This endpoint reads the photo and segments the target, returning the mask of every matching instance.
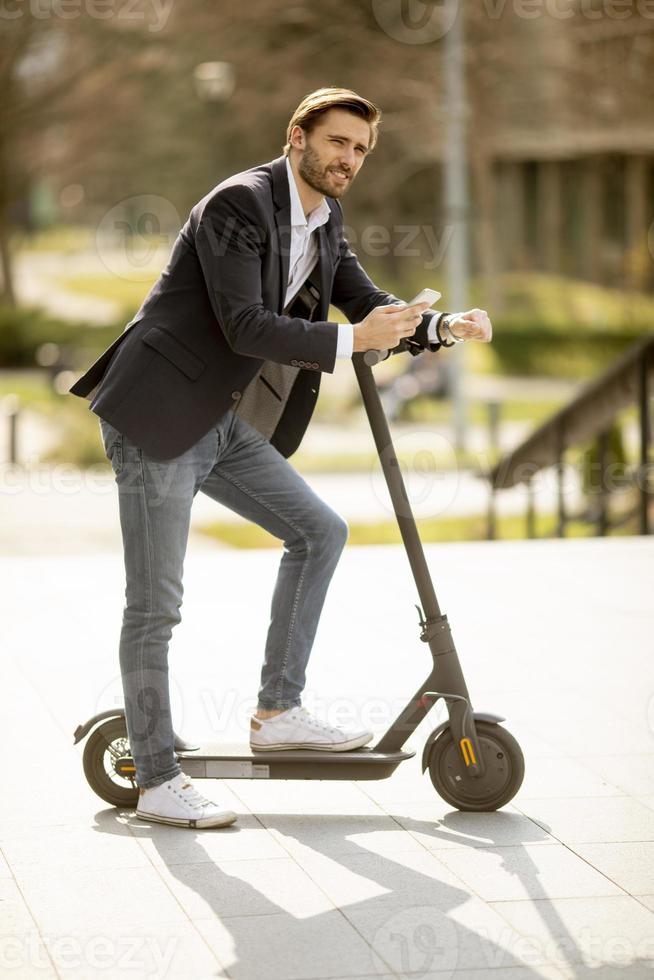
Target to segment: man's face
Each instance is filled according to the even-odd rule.
[[[315,190],[326,196],[338,198],[345,194],[362,165],[369,148],[371,136],[369,124],[363,119],[345,110],[332,109],[319,118],[311,133],[306,133],[296,126],[292,136],[293,144],[301,153],[298,162],[298,172],[302,179]]]

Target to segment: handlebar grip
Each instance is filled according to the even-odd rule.
[[[369,366],[373,366],[388,358],[391,354],[391,349],[381,350],[376,350],[372,349],[364,352],[363,357],[364,363]],[[409,350],[409,346],[403,338],[392,350],[397,353]]]
[[[363,360],[366,365],[373,366],[386,359],[389,355],[389,350],[378,350],[370,349],[372,350],[365,351],[363,355]]]

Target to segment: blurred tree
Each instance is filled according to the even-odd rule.
[[[129,93],[145,86],[152,74],[152,55],[159,43],[146,27],[155,12],[144,3],[130,5],[131,15],[143,30],[133,31],[133,24],[119,17],[92,16],[81,7],[72,10],[37,1],[5,11],[0,19],[0,86],[4,94],[0,106],[0,262],[2,274],[2,300],[9,305],[15,302],[11,261],[10,238],[12,219],[27,210],[26,224],[31,220],[25,204],[40,176],[72,177],[85,182],[98,175],[96,154],[98,130],[118,135],[125,112],[129,112]],[[125,156],[113,159],[113,167],[125,168]],[[105,159],[105,173],[112,169],[112,159]]]

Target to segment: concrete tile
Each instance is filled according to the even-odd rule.
[[[580,760],[564,756],[552,757],[530,757],[525,751],[526,765],[523,783],[514,801],[518,806],[522,799],[537,798],[541,799],[553,797],[566,798],[617,796],[623,795],[623,791],[614,783],[595,772],[590,764]]]
[[[117,819],[114,812],[108,811],[97,816],[95,821],[74,825],[66,824],[46,828],[26,827],[22,836],[13,836],[3,841],[3,849],[7,860],[14,871],[40,870],[44,875],[63,872],[105,870],[148,867],[149,861],[124,824]]]
[[[322,854],[309,848],[303,853],[299,844],[296,849],[296,858],[304,870],[337,907],[361,903],[392,900],[392,889],[390,885],[377,881],[374,872],[375,863],[370,858],[368,865],[355,861],[352,855],[332,855]]]
[[[522,800],[518,807],[548,830],[557,838],[565,843],[584,842],[618,842],[654,840],[654,812],[638,801],[627,797],[606,797],[600,800],[591,798],[560,800]]]
[[[420,976],[424,973],[435,977],[458,976],[458,971],[479,970],[479,977],[495,975],[501,977],[513,967],[533,967],[539,964],[548,965],[547,958],[491,908],[476,897],[469,897],[461,903],[446,909],[417,897],[415,901],[393,909],[365,907],[344,907],[343,913],[373,948],[373,962],[379,971],[389,966],[401,976]]]
[[[1,851],[0,852],[0,879],[4,878],[8,878],[12,877],[11,871]]]
[[[496,970],[492,968],[484,969],[457,969],[453,972],[449,970],[433,972],[403,972],[400,966],[397,973],[393,975],[375,975],[374,980],[391,980],[391,976],[398,977],[402,980],[486,980],[493,977],[502,978],[506,977],[506,980],[564,980],[564,974],[554,966],[546,964],[539,964],[531,966],[515,966],[501,967]]]
[[[208,863],[159,867],[161,877],[191,920],[215,917],[226,919],[236,916],[264,916],[284,913],[299,919],[309,918],[333,910],[334,905],[293,858],[282,858]]]
[[[214,918],[197,920],[196,926],[234,980],[251,980],[262,975],[262,964],[265,964],[265,980],[312,980],[320,978],[351,977],[364,977],[376,972],[371,960],[370,948],[348,921],[336,910],[312,918],[299,920],[289,915],[251,916],[230,918],[223,923]]]
[[[654,841],[645,842],[607,843],[584,844],[580,843],[573,845],[574,851],[600,872],[605,875],[626,891],[633,895],[654,894]]]
[[[562,753],[560,745],[555,744],[541,733],[536,733],[523,721],[519,724],[515,724],[513,712],[506,705],[507,715],[507,721],[502,723],[504,727],[508,727],[521,746],[526,762],[527,772],[535,760],[546,759],[558,759],[566,757],[566,753]],[[522,689],[518,694],[518,698],[522,697]]]
[[[18,885],[11,877],[10,879],[0,879],[0,909],[2,913],[0,917],[0,936],[22,935],[35,929],[35,923]]]
[[[493,908],[514,928],[530,939],[536,948],[546,955],[551,962],[565,970],[575,969],[568,975],[577,977],[576,964],[581,963],[593,971],[602,966],[614,971],[625,971],[629,977],[633,968],[647,967],[651,970],[654,965],[654,916],[632,897],[620,896],[491,903]]]
[[[466,901],[469,892],[458,878],[432,854],[424,850],[420,852],[396,852],[391,855],[359,854],[343,854],[333,857],[309,851],[301,858],[302,867],[339,908],[357,905],[364,902],[369,906],[389,908],[414,904],[429,904],[442,909],[447,909]]]
[[[316,813],[333,814],[380,813],[380,807],[364,794],[354,782],[343,781],[265,780],[224,780],[229,788],[247,807],[253,813]]]
[[[28,907],[40,929],[45,933],[69,934],[73,923],[75,930],[98,933],[102,935],[130,930],[136,921],[143,930],[187,921],[186,916],[154,868],[138,868],[87,872],[62,870],[58,874],[45,876],[34,870],[19,869],[16,876]]]
[[[617,968],[611,965],[607,966],[587,966],[577,963],[559,967],[560,973],[559,975],[567,980],[605,980],[616,980],[616,977],[625,977],[629,980],[651,980],[652,974],[652,968],[647,962],[643,963],[632,962],[628,965]]]
[[[401,778],[395,774],[388,779],[362,784],[362,791],[379,806],[384,809],[389,805],[408,803],[431,805],[438,813],[445,812],[450,807],[438,795],[427,775],[416,778]]]
[[[552,696],[544,695],[536,674],[531,685],[523,687],[519,706],[511,716],[515,721],[514,728],[519,729],[524,724],[539,736],[557,747],[559,756],[569,754],[571,745],[579,757],[592,754],[641,753],[647,743],[646,712],[642,711],[643,721],[616,708],[616,698],[598,675],[602,662],[602,656],[594,656],[592,676],[586,675],[576,686],[565,674],[569,670],[570,658],[566,661],[563,653],[553,663],[560,679],[559,684]],[[592,644],[586,625],[578,623],[580,645],[586,648]],[[605,630],[599,642],[604,648],[607,666],[610,662],[610,636]],[[575,658],[578,654],[572,633],[566,640],[565,650],[575,650]],[[597,724],[598,713],[601,713],[601,725]],[[549,648],[543,655],[552,657]]]
[[[288,853],[302,856],[308,848],[323,854],[329,855],[370,853],[383,854],[406,850],[423,851],[422,845],[389,816],[380,813],[337,816],[313,814],[259,814],[260,818],[272,835]]]
[[[0,819],[0,846],[4,846],[4,842],[8,840],[30,838],[38,834],[45,836],[50,832],[56,833],[75,829],[80,831],[93,826],[108,829],[111,824],[125,826],[127,819],[133,812],[110,807],[107,803],[99,807],[97,797],[93,796],[94,809],[75,807],[66,813],[44,810],[21,817],[17,816],[15,810],[11,809],[12,815]]]
[[[163,865],[172,866],[235,860],[251,860],[287,857],[287,852],[275,839],[272,833],[262,825],[259,819],[252,815],[240,813],[236,823],[228,827],[194,831],[185,829],[179,829],[131,818],[128,823],[129,829],[151,863],[156,866]]]
[[[134,924],[129,928],[99,932],[81,932],[74,929],[64,934],[51,933],[46,938],[46,945],[60,977],[84,980],[133,980],[146,977],[150,980],[205,978],[225,976],[221,963],[191,923],[181,923],[158,928],[151,926],[146,929]]]
[[[58,975],[53,965],[49,952],[37,930],[33,929],[26,932],[0,938],[0,953],[3,975],[14,980],[32,980],[36,977],[48,980],[57,980]]]
[[[640,797],[654,794],[654,753],[644,754],[637,754],[630,753],[619,755],[589,755],[580,757],[579,761],[617,787],[624,793],[631,796]]]
[[[55,979],[56,974],[41,935],[17,884],[13,879],[3,878],[0,882],[0,973],[5,976],[22,980],[31,980],[35,976]]]
[[[511,846],[485,849],[449,849],[432,852],[484,901],[500,901],[530,899],[576,897],[622,894],[618,887],[563,845],[528,844],[520,847]]]
[[[523,966],[506,967],[495,970],[460,969],[432,972],[424,972],[420,970],[413,972],[404,971],[400,965],[397,972],[393,974],[377,973],[356,978],[356,980],[397,980],[398,976],[402,980],[488,980],[489,977],[506,978],[506,980],[565,980],[562,971],[551,965]],[[352,978],[339,976],[338,980],[352,980]]]
[[[453,972],[445,971],[418,973],[400,972],[396,975],[405,980],[488,980],[488,978],[506,978],[506,980],[564,980],[564,973],[554,966],[546,964],[539,964],[528,966],[501,966],[497,969],[490,968],[476,969],[457,969]]]
[[[503,845],[547,842],[556,843],[551,835],[527,816],[508,807],[499,812],[489,813],[462,812],[450,810],[440,818],[434,816],[433,807],[413,804],[398,804],[387,807],[389,814],[424,846],[430,850],[438,850],[451,847],[489,847]]]
[[[424,741],[439,719],[434,719],[434,724],[426,727],[422,741],[416,734],[412,738],[410,747],[417,751],[415,757],[400,764],[393,774],[385,780],[363,781],[357,785],[363,793],[382,806],[388,803],[401,802],[430,803],[441,809],[448,807],[438,795],[427,773],[421,772],[421,758]]]

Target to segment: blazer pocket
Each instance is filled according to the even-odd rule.
[[[202,360],[186,347],[171,334],[162,328],[154,326],[148,330],[142,338],[142,342],[160,353],[191,380],[196,380],[205,369],[206,365]]]

